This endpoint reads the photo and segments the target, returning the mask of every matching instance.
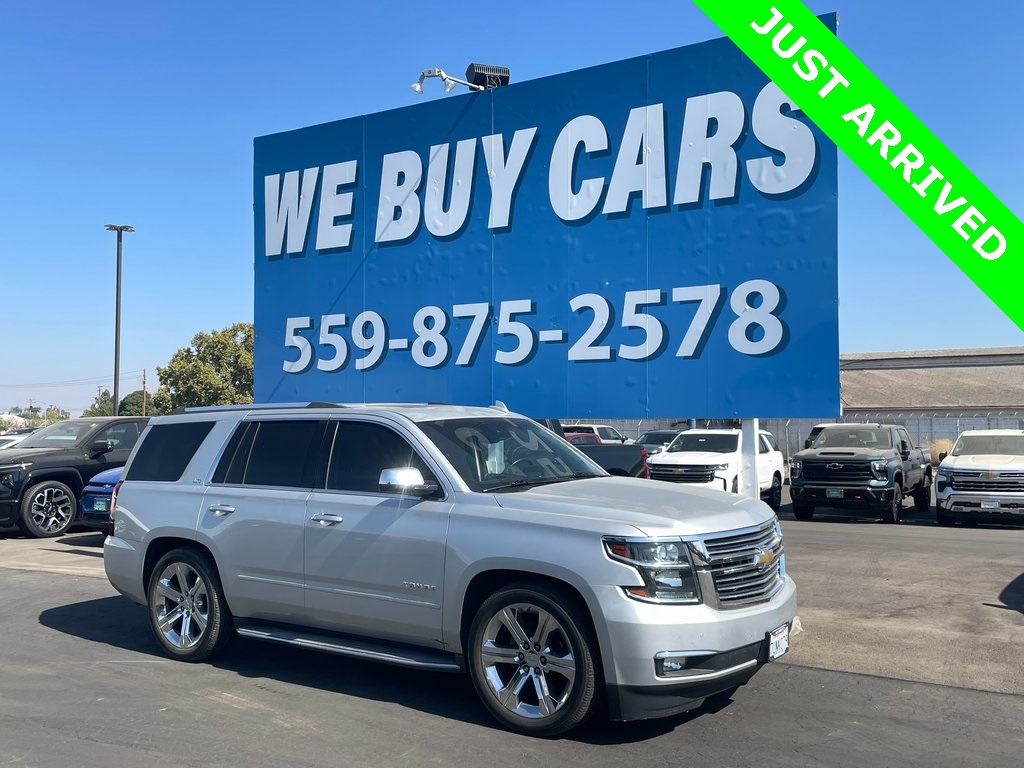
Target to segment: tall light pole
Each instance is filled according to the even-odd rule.
[[[112,412],[114,416],[118,416],[119,404],[119,370],[121,283],[122,247],[122,233],[127,232],[134,232],[134,227],[130,225],[117,225],[109,224],[104,227],[109,231],[115,231],[117,235],[116,284],[115,305],[115,329],[113,399]]]

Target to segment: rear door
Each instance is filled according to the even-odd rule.
[[[442,486],[441,499],[423,499],[378,491],[381,469],[411,466],[418,467],[428,481],[437,482],[442,475],[415,450],[409,438],[392,425],[377,421],[340,419],[336,423],[336,432],[327,439],[330,446],[325,488],[310,494],[305,525],[305,557],[306,607],[314,623],[321,627],[398,641],[437,646],[441,636],[441,603],[447,530],[452,504],[451,490]]]
[[[240,617],[296,623],[305,623],[303,580],[303,541],[307,499],[316,481],[319,455],[328,420],[321,418],[265,417],[242,422],[227,445],[206,494],[199,520],[199,534],[212,548],[231,610]]]

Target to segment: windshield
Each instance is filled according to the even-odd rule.
[[[951,456],[970,455],[999,455],[1024,456],[1024,434],[1020,435],[961,435],[951,451]]]
[[[514,418],[465,418],[418,423],[419,427],[444,455],[471,489],[478,492],[520,488],[581,477],[602,476],[608,474],[568,443],[530,420]]]
[[[891,447],[890,430],[886,428],[874,427],[847,427],[845,428],[828,428],[821,431],[811,444],[811,448],[826,448],[833,447],[856,448],[887,449]]]
[[[678,431],[651,431],[643,434],[635,441],[639,444],[652,445],[668,445],[678,433]]]
[[[19,443],[17,448],[59,448],[73,445],[93,429],[99,423],[86,420],[79,421],[63,421],[41,428]]]
[[[678,435],[667,448],[667,452],[704,452],[727,453],[736,452],[738,444],[738,434],[699,433],[683,432]]]

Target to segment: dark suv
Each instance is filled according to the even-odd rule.
[[[0,526],[18,525],[27,535],[40,538],[61,535],[74,522],[79,513],[81,492],[89,478],[106,469],[123,466],[149,419],[139,417],[98,417],[62,421],[41,429],[12,448],[0,450]]]

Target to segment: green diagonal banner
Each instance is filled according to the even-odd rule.
[[[870,177],[985,294],[1024,331],[1024,263],[1024,225],[799,0],[693,0],[741,50],[787,94],[846,155]]]

